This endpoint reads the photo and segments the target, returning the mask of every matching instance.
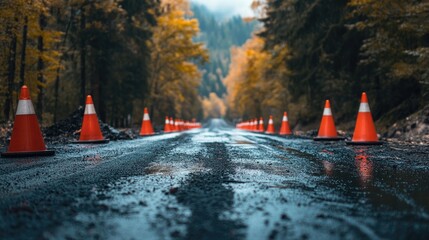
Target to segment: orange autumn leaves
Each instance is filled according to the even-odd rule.
[[[168,114],[180,118],[187,119],[191,119],[197,116],[201,110],[201,103],[199,99],[198,88],[201,77],[197,64],[208,61],[208,54],[203,44],[194,42],[193,38],[199,34],[199,25],[197,20],[188,18],[192,14],[189,8],[189,2],[185,0],[174,1],[166,0],[161,3],[162,14],[157,18],[157,24],[153,29],[153,39],[148,43],[152,51],[151,56],[150,67],[151,71],[149,81],[149,98],[147,104],[149,106],[154,106],[155,113],[153,115],[154,118],[162,119],[164,114]]]
[[[279,46],[270,51],[264,50],[264,40],[256,36],[247,41],[242,48],[232,48],[232,60],[228,76],[223,80],[228,90],[227,103],[229,112],[228,115],[234,119],[273,115],[281,114],[288,100],[288,91],[286,87],[288,76],[288,72],[283,61],[286,59],[289,53],[287,46]]]

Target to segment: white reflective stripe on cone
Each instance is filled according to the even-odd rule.
[[[17,110],[16,115],[30,115],[35,114],[35,113],[31,100],[19,100]]]
[[[283,116],[283,120],[281,121],[288,121],[288,117],[287,116]]]
[[[145,121],[150,120],[149,114],[145,113],[143,117],[143,121]]]
[[[269,124],[273,124],[273,120],[271,118],[269,121]]]
[[[95,108],[93,104],[87,104],[85,107],[85,113],[84,113],[85,115],[96,114]]]
[[[332,112],[330,108],[324,108],[324,110],[323,115],[326,116],[331,116],[332,114]]]
[[[370,112],[370,108],[368,103],[361,103],[359,108],[359,112]]]

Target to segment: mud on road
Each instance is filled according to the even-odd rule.
[[[391,143],[375,147],[350,147],[341,142],[331,143],[317,143],[307,139],[291,137],[287,138],[238,131],[230,128],[221,120],[213,120],[207,128],[188,132],[154,136],[130,141],[121,141],[99,146],[67,145],[56,145],[57,155],[51,158],[31,158],[0,161],[0,239],[410,239],[429,239],[429,148],[425,146]]]

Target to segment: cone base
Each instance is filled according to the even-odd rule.
[[[343,137],[316,137],[312,139],[315,141],[340,141],[346,139]]]
[[[294,134],[290,133],[280,133],[277,135],[284,136],[291,136]]]
[[[1,157],[4,158],[19,158],[27,157],[46,156],[53,156],[55,155],[55,151],[51,150],[43,150],[45,151],[27,152],[5,152],[1,153]]]
[[[383,145],[383,142],[382,141],[372,142],[360,142],[346,141],[346,144],[349,145],[360,145],[364,146],[373,145]]]
[[[101,144],[108,143],[111,141],[108,139],[104,139],[100,140],[90,140],[78,141],[80,140],[76,141],[73,141],[70,143],[75,144]]]

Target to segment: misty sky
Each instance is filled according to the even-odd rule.
[[[252,10],[251,10],[250,6],[253,0],[191,0],[191,2],[192,2],[200,4],[207,6],[207,8],[215,12],[220,12],[225,15],[230,16],[235,15],[248,16],[252,16],[253,14]]]

